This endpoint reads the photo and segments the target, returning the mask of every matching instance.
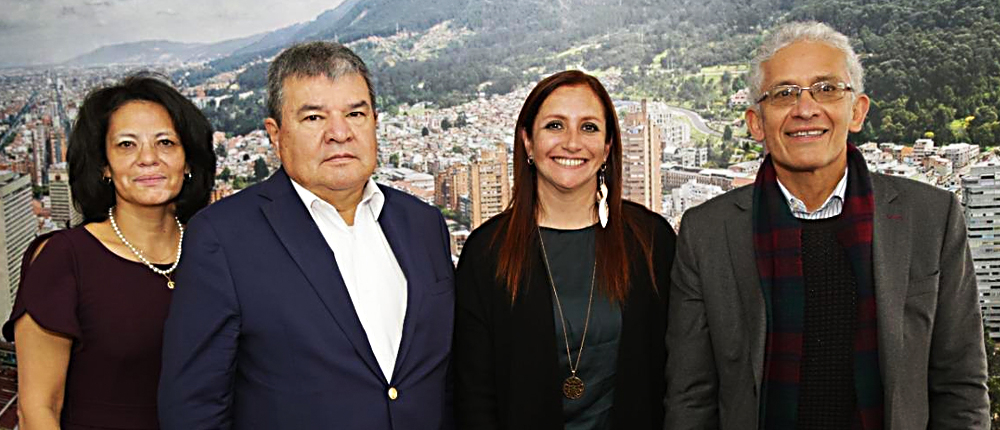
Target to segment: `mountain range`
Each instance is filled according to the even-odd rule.
[[[481,92],[501,93],[557,70],[578,67],[607,77],[618,93],[672,101],[686,101],[709,117],[721,108],[718,99],[704,96],[720,92],[700,70],[708,66],[746,64],[767,28],[792,20],[820,20],[847,34],[862,57],[874,103],[863,138],[907,142],[929,134],[941,143],[962,140],[983,145],[1000,144],[1000,123],[997,119],[1000,97],[1000,3],[995,0],[436,0],[347,0],[312,21],[240,39],[203,46],[156,41],[106,47],[73,60],[73,64],[164,62],[204,62],[174,76],[185,85],[195,84],[218,73],[239,70],[241,87],[260,87],[266,70],[264,61],[291,43],[322,38],[349,44],[373,68],[381,106],[424,101],[446,106],[460,103]]]

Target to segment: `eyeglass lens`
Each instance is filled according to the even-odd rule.
[[[831,102],[841,99],[848,90],[844,85],[835,85],[828,82],[818,82],[810,86],[805,88],[795,85],[789,85],[776,87],[769,91],[769,97],[774,105],[790,105],[796,103],[802,91],[809,91],[816,102]]]

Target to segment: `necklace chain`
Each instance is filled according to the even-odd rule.
[[[173,282],[169,276],[177,267],[179,263],[181,255],[184,231],[183,225],[175,215],[174,219],[180,232],[180,235],[177,246],[176,256],[172,265],[167,269],[159,269],[146,258],[139,249],[138,249],[127,240],[120,230],[116,222],[114,215],[114,205],[108,211],[108,217],[112,227],[118,237],[133,253],[143,263],[154,272],[166,277],[168,281],[168,286],[172,287]]]
[[[547,273],[556,303],[563,329],[564,338],[570,370],[572,375],[571,377],[575,377],[582,355],[590,320],[591,314],[596,273],[596,257],[593,269],[586,317],[581,343],[575,362],[573,362],[568,337],[568,331],[563,311],[548,259],[547,254],[540,230],[539,231],[539,239]]]

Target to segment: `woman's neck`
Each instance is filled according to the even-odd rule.
[[[115,221],[121,234],[149,260],[156,263],[172,263],[176,255],[177,245],[180,234],[174,215],[172,207],[168,205],[149,207],[121,203],[113,209]]]
[[[597,221],[595,208],[596,200],[596,192],[587,192],[583,190],[572,193],[561,192],[543,187],[539,187],[538,194],[538,202],[539,206],[538,221],[538,226],[559,229],[579,229],[593,225]]]

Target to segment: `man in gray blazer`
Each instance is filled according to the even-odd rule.
[[[863,88],[863,69],[847,38],[823,23],[789,23],[769,33],[752,64],[750,80],[754,104],[745,114],[750,133],[768,149],[754,185],[731,191],[689,211],[682,220],[670,295],[665,429],[892,429],[989,429],[986,363],[982,327],[973,267],[960,205],[952,194],[918,182],[869,172],[861,153],[847,142],[848,133],[861,130],[870,102]]]

